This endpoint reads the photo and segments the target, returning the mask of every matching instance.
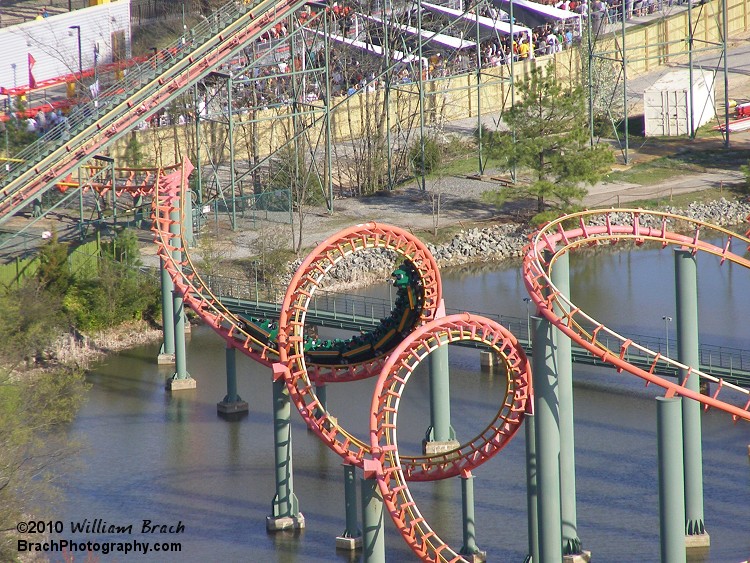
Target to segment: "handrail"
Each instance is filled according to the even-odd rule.
[[[304,4],[303,0],[259,0],[252,3],[231,2],[212,14],[211,18],[196,26],[188,39],[182,38],[159,53],[168,53],[170,57],[156,55],[139,65],[122,80],[108,89],[99,98],[75,108],[63,122],[14,157],[21,162],[8,163],[6,170],[0,170],[0,223],[6,221],[10,215],[47,190],[77,165],[89,159],[96,151],[117,139],[143,119],[162,108],[171,99],[183,93],[186,88],[242,48],[243,42],[254,37],[287,13]]]

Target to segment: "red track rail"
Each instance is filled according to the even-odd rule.
[[[184,225],[184,213],[179,203],[186,192],[187,179],[194,167],[186,158],[180,168],[163,177],[159,177],[152,202],[154,217],[153,229],[158,253],[175,285],[175,289],[183,296],[184,303],[198,314],[200,318],[226,340],[230,345],[239,349],[254,360],[269,367],[276,359],[276,351],[256,339],[242,328],[243,322],[223,306],[197,274],[181,234],[181,230],[174,227]],[[182,259],[177,262],[172,254],[178,251]]]
[[[349,463],[361,466],[363,456],[369,449],[368,445],[345,431],[321,405],[314,391],[313,380],[304,358],[304,335],[305,317],[312,297],[326,275],[339,262],[353,253],[377,248],[387,248],[412,262],[422,280],[424,292],[424,305],[421,315],[422,323],[435,318],[441,299],[442,289],[436,261],[424,244],[407,231],[388,225],[369,223],[345,229],[324,241],[302,262],[291,281],[283,302],[279,322],[279,364],[274,365],[274,377],[284,377],[292,400],[308,426],[329,447]],[[318,381],[349,381],[379,374],[385,358],[378,358],[370,363],[338,368],[325,376],[319,368],[316,374]]]
[[[443,479],[461,474],[466,475],[499,452],[519,430],[531,401],[532,388],[530,364],[516,338],[506,329],[490,319],[465,313],[437,319],[418,328],[405,339],[388,358],[376,386],[371,407],[370,431],[372,459],[365,461],[365,472],[377,477],[379,487],[390,515],[405,541],[422,561],[465,561],[461,556],[444,543],[423,518],[408,489],[407,481]],[[401,458],[398,451],[397,422],[400,399],[411,376],[421,361],[437,348],[458,341],[472,341],[484,344],[501,357],[505,366],[506,381],[505,396],[494,419],[480,434],[468,442],[449,452],[421,458]]]
[[[706,408],[713,407],[731,414],[735,420],[742,419],[750,421],[750,391],[726,382],[722,379],[685,365],[652,351],[613,331],[583,312],[555,287],[550,278],[550,273],[556,259],[562,254],[583,246],[624,241],[639,245],[647,241],[659,243],[663,246],[672,245],[712,254],[719,258],[722,265],[726,260],[750,269],[750,260],[732,251],[733,245],[743,246],[742,251],[750,246],[750,234],[743,236],[705,222],[669,213],[636,209],[587,210],[562,217],[544,226],[531,237],[531,242],[526,249],[523,264],[525,285],[539,313],[575,342],[603,361],[665,389],[667,396],[679,395],[701,402]],[[654,369],[659,361],[687,371],[689,377],[697,377],[715,384],[713,394],[709,396],[694,392],[679,383],[654,375]],[[626,361],[625,356],[631,349],[651,358],[651,367],[648,371],[637,367]],[[724,236],[725,243],[719,248],[700,239],[712,235]],[[618,350],[609,349],[603,343],[603,333],[621,344]],[[661,226],[655,228],[642,225],[642,216],[656,217]],[[668,230],[677,222],[693,232],[685,235]],[[627,224],[616,224],[616,218],[625,213],[632,219]],[[565,228],[572,222],[578,222],[579,228]]]
[[[290,13],[302,3],[298,0],[264,0],[253,8],[253,13],[263,13],[255,20],[250,12],[241,17],[248,19],[247,24],[231,31],[223,30],[216,34],[215,39],[201,46],[193,53],[170,68],[164,76],[157,77],[126,100],[114,107],[96,123],[85,129],[0,190],[0,217],[6,216],[23,203],[29,201],[51,184],[62,181],[83,160],[91,157],[126,132],[133,129],[140,121],[151,115],[186,88],[231,55],[243,43],[254,40],[285,15]]]

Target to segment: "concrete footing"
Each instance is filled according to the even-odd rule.
[[[245,413],[249,412],[249,405],[246,401],[238,400],[239,401],[227,402],[223,401],[217,403],[217,412],[220,414],[238,414]]]
[[[591,552],[585,550],[578,554],[571,554],[563,556],[563,563],[590,563],[591,559]]]
[[[160,353],[157,357],[157,365],[175,365],[175,355],[173,354]]]
[[[182,379],[175,379],[171,378],[167,379],[166,384],[166,389],[173,391],[192,389],[195,389],[197,386],[197,381],[191,377],[189,377]]]
[[[266,516],[266,527],[268,532],[275,532],[289,530],[297,530],[305,528],[305,519],[303,514],[300,513],[296,516],[290,516],[280,517]]]
[[[486,552],[482,551],[478,551],[478,552],[470,554],[462,554],[462,557],[466,560],[472,563],[485,563],[487,560]]]
[[[710,540],[710,536],[707,532],[702,534],[686,535],[685,540],[686,549],[690,552],[692,550],[698,550],[708,548],[711,544]]]
[[[336,549],[351,551],[354,551],[362,548],[362,536],[354,537],[348,537],[340,536],[336,538]]]
[[[482,369],[489,369],[494,367],[498,362],[498,360],[495,353],[490,351],[480,351],[480,365]]]
[[[425,441],[423,443],[423,451],[424,455],[433,455],[447,452],[459,447],[460,443],[456,440],[440,441]]]

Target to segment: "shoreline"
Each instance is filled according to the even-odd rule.
[[[438,245],[426,244],[441,269],[464,267],[480,264],[503,263],[522,256],[524,248],[535,229],[519,223],[497,223],[483,228],[462,229],[448,242]],[[394,266],[395,253],[378,249],[365,254],[352,254],[330,271],[330,280],[320,288],[329,291],[342,292],[389,280]],[[750,216],[750,201],[730,200],[723,198],[705,203],[693,202],[685,208],[666,206],[658,210],[727,228],[746,224]],[[284,280],[289,280],[300,261],[289,263]],[[652,220],[650,225],[648,219],[648,210],[644,210],[641,220],[644,226],[661,226]],[[627,222],[630,216],[623,215],[622,220]]]
[[[162,330],[144,321],[130,321],[121,325],[86,335],[73,331],[60,335],[48,348],[40,361],[19,370],[24,373],[68,367],[88,370],[91,363],[102,359],[112,353],[159,341],[162,337]],[[535,230],[523,224],[499,222],[486,227],[463,229],[453,236],[450,241],[439,245],[427,244],[441,269],[453,269],[482,265],[490,267],[521,257],[529,236]],[[320,290],[336,292],[344,292],[389,280],[397,257],[395,253],[381,249],[375,249],[369,252],[350,255],[331,270],[328,282]],[[707,203],[691,203],[685,210],[666,206],[660,210],[723,226],[738,226],[746,223],[750,214],[750,202],[723,198]],[[288,283],[301,260],[296,260],[287,265],[286,272],[281,278],[281,283]]]

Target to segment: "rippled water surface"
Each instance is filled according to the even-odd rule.
[[[180,555],[106,556],[103,561],[275,561],[282,562],[357,561],[358,557],[334,550],[334,538],[345,529],[341,461],[306,430],[299,416],[293,411],[294,487],[308,527],[298,534],[266,534],[265,525],[274,490],[271,372],[238,355],[239,394],[250,403],[250,415],[232,423],[216,416],[216,403],[226,395],[223,342],[206,328],[196,328],[188,343],[188,370],[198,382],[198,389],[167,394],[162,386],[171,369],[154,365],[158,346],[139,347],[111,357],[92,371],[90,397],[72,429],[86,444],[81,467],[65,486],[66,500],[52,517],[77,522],[99,518],[118,525],[134,524],[134,534],[125,540],[156,541],[140,533],[143,520],[167,524],[184,523],[185,532],[157,539],[183,543]],[[645,387],[631,376],[610,370],[575,366],[575,406],[579,536],[596,561],[620,563],[659,561],[659,542],[654,389]],[[607,252],[572,261],[573,300],[593,315],[627,333],[663,335],[665,315],[674,317],[672,252],[643,250],[628,252]],[[750,476],[747,447],[750,442],[750,427],[715,411],[703,416],[705,521],[713,543],[706,562],[738,562],[750,557]],[[522,431],[502,453],[475,472],[477,542],[490,561],[521,562],[527,553],[524,442]],[[750,349],[748,333],[750,273],[701,257],[699,282],[701,337],[704,341]],[[451,419],[459,438],[469,439],[484,428],[495,412],[504,386],[497,376],[479,372],[477,351],[451,347]],[[447,306],[525,317],[524,286],[517,267],[471,268],[443,274]],[[414,498],[433,527],[457,548],[461,542],[461,483],[456,479],[413,486]],[[409,382],[399,413],[399,443],[404,452],[418,452],[429,418],[428,383],[422,371]],[[348,427],[364,438],[373,381],[328,386],[329,409]],[[414,560],[388,520],[386,542],[389,561]],[[387,287],[368,288],[369,295],[387,295]],[[124,539],[93,534],[86,539]]]

